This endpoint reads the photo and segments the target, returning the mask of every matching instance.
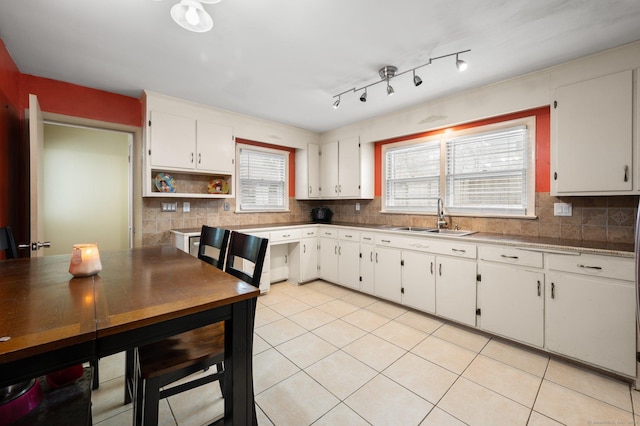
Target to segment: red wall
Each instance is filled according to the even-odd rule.
[[[142,127],[142,105],[140,99],[121,95],[64,82],[29,75],[20,74],[20,105],[21,111],[28,107],[28,94],[37,94],[42,111],[114,123]]]
[[[550,107],[546,106],[534,109],[527,110],[464,124],[457,126],[444,129],[439,129],[427,132],[380,141],[375,144],[375,164],[374,168],[375,178],[375,196],[382,196],[382,145],[394,142],[396,142],[444,133],[445,130],[450,129],[455,131],[475,127],[511,120],[531,116],[536,116],[536,192],[550,192]]]

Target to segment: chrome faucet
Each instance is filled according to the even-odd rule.
[[[437,204],[437,227],[438,229],[443,228],[447,228],[448,225],[445,217],[444,210],[444,205],[443,201],[441,197],[438,197]]]

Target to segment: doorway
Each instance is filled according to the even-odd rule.
[[[132,166],[130,160],[132,156],[133,135],[126,132],[49,122],[44,123],[43,180],[43,203],[44,239],[51,242],[51,247],[44,251],[44,255],[69,254],[74,244],[85,243],[97,243],[100,250],[114,250],[132,248]]]

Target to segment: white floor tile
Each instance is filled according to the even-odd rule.
[[[337,351],[311,366],[305,369],[307,373],[337,397],[343,400],[377,375],[376,371],[365,364],[342,351]]]

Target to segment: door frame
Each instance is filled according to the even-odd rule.
[[[143,158],[142,153],[142,128],[134,126],[60,114],[42,111],[43,120],[48,124],[63,125],[87,128],[97,130],[122,132],[130,135],[131,141],[129,154],[130,158],[129,177],[129,190],[130,204],[129,213],[130,217],[129,226],[129,241],[131,247],[142,247],[142,162]],[[29,117],[27,109],[24,117]],[[32,235],[29,240],[33,240]]]

